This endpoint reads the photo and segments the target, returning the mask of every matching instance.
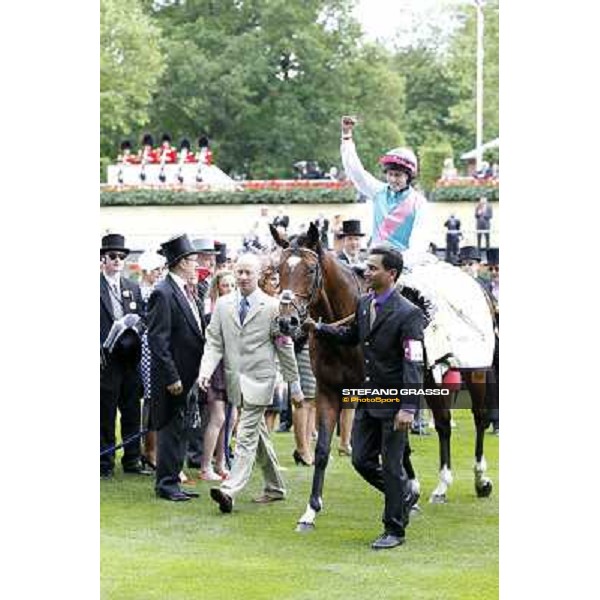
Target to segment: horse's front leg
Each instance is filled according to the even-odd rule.
[[[315,457],[311,495],[304,514],[300,518],[297,524],[296,531],[301,532],[314,530],[314,523],[317,514],[323,507],[322,495],[326,468],[328,463],[333,433],[340,409],[339,398],[334,394],[326,395],[317,388],[317,413],[318,437],[315,452]]]
[[[453,476],[451,470],[451,416],[450,407],[451,399],[457,392],[453,392],[448,396],[443,396],[437,397],[429,403],[429,396],[428,399],[429,405],[433,415],[436,431],[438,435],[439,445],[439,463],[440,467],[438,479],[438,484],[430,496],[430,503],[439,504],[447,502],[447,491],[453,480]]]
[[[486,476],[487,464],[484,455],[484,445],[485,431],[487,424],[486,385],[486,375],[485,371],[477,371],[469,374],[465,381],[471,396],[472,402],[472,410],[476,431],[474,476],[475,474],[475,489],[478,497],[488,497],[491,493],[493,488],[493,484],[490,478]]]

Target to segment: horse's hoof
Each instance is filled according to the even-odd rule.
[[[477,497],[482,498],[489,497],[491,494],[493,489],[493,485],[491,480],[487,480],[478,485],[475,486]]]
[[[429,501],[432,504],[443,504],[447,503],[447,498],[445,493],[443,494],[432,494]]]
[[[308,532],[312,531],[316,528],[315,527],[314,523],[311,523],[299,522],[296,527],[295,531],[298,532]]]

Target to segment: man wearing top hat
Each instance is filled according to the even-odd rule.
[[[466,246],[461,248],[459,254],[459,262],[462,269],[473,277],[481,286],[487,295],[491,295],[491,291],[489,281],[482,277],[480,272],[481,266],[481,257],[479,249],[473,246]]]
[[[340,235],[342,239],[342,250],[337,254],[337,258],[341,261],[349,265],[363,265],[360,255],[361,238],[366,234],[361,231],[361,224],[360,220],[347,220],[342,222],[342,231]]]
[[[125,237],[119,234],[111,233],[102,238],[100,252],[102,272],[100,278],[100,349],[103,360],[100,376],[100,440],[101,452],[115,445],[115,429],[117,408],[121,415],[121,436],[124,441],[140,432],[140,402],[142,394],[142,383],[138,368],[141,349],[141,339],[138,346],[115,343],[109,351],[103,347],[115,322],[130,314],[143,316],[143,305],[139,285],[122,276],[125,259],[130,251],[125,245]],[[121,462],[125,473],[146,474],[140,460],[140,442],[139,438],[126,444]],[[114,451],[100,456],[100,474],[103,479],[112,477],[114,470]]]
[[[189,408],[190,392],[197,376],[204,347],[204,318],[195,301],[189,282],[196,276],[198,252],[185,233],[161,243],[161,252],[166,259],[168,274],[156,287],[149,298],[148,307],[148,341],[151,354],[151,426],[158,431],[158,446],[155,491],[159,497],[173,501],[185,501],[199,494],[181,489],[179,477],[184,462],[186,446],[186,412]]]
[[[227,244],[219,241],[215,241],[215,250],[217,251],[216,260],[216,265],[215,269],[218,271],[227,268],[228,262],[227,248]]]

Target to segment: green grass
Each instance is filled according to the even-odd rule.
[[[250,499],[261,491],[261,475],[257,468],[248,487],[238,498],[232,515],[222,515],[208,496],[209,482],[198,482],[195,486],[202,496],[185,503],[171,503],[154,497],[152,478],[123,475],[118,466],[114,480],[101,482],[101,598],[108,600],[268,599],[300,600],[373,598],[423,600],[478,600],[498,598],[498,438],[486,435],[486,457],[494,488],[491,498],[476,499],[473,483],[474,430],[470,411],[458,410],[453,413],[458,425],[453,431],[453,471],[455,479],[446,505],[429,505],[426,498],[437,483],[438,436],[411,437],[414,462],[422,484],[422,512],[411,520],[405,546],[388,551],[373,552],[369,545],[381,532],[382,497],[355,473],[348,458],[337,457],[337,438],[327,473],[324,492],[324,510],[317,518],[315,531],[306,534],[294,533],[295,523],[306,507],[313,469],[297,467],[292,462],[293,434],[272,434],[279,459],[288,470],[283,473],[290,493],[287,501],[264,506],[252,504]]]

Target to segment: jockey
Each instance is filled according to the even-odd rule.
[[[426,253],[430,242],[429,213],[427,199],[411,185],[418,172],[418,161],[413,151],[408,148],[395,148],[389,151],[380,158],[379,162],[383,167],[386,178],[385,183],[377,179],[365,170],[357,154],[352,137],[352,131],[355,121],[352,117],[342,117],[341,157],[344,169],[347,175],[359,192],[366,196],[373,202],[373,219],[372,244],[386,242],[402,251],[407,250]]]
[[[352,135],[356,119],[345,115],[342,119],[341,156],[345,172],[356,188],[372,202],[373,214],[372,244],[387,243],[402,252],[405,268],[401,280],[401,285],[418,291],[428,304],[430,324],[424,331],[429,367],[440,364],[440,371],[434,375],[437,381],[448,367],[478,368],[490,366],[492,359],[494,339],[493,325],[487,303],[478,286],[470,277],[464,277],[459,270],[439,260],[428,250],[431,239],[431,231],[428,201],[411,185],[418,172],[418,161],[413,151],[408,148],[395,148],[385,153],[379,161],[385,172],[386,182],[382,182],[365,170],[357,154]]]

